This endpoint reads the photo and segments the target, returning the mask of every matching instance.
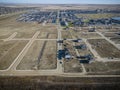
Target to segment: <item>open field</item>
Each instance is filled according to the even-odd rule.
[[[57,37],[57,30],[55,25],[49,24],[48,25],[42,26],[41,26],[39,30],[40,30],[41,33],[38,35],[39,40],[40,39],[56,39]]]
[[[93,62],[89,64],[84,64],[85,67],[87,72],[89,73],[87,74],[92,73],[90,74],[96,73],[94,74],[105,72],[109,70],[109,69],[103,62],[99,62],[95,61],[97,62]]]
[[[22,70],[31,70],[35,69],[36,65],[38,68],[36,69],[55,69],[56,67],[56,59],[57,61],[56,54],[56,41],[35,41],[32,45],[29,50],[20,63],[17,67],[17,69]]]
[[[103,36],[110,37],[120,37],[120,35],[117,34],[117,32],[107,32],[103,33],[105,35]]]
[[[3,90],[32,90],[36,89],[37,90],[63,90],[61,89],[66,90],[92,90],[90,89],[97,90],[95,89],[100,90],[104,90],[102,89],[109,90],[119,90],[120,88],[120,78],[116,78],[115,76],[115,78],[103,77],[105,78],[97,77],[98,78],[94,77],[90,77],[92,78],[86,77],[79,78],[77,77],[66,77],[68,78],[64,77],[50,76],[35,76],[27,77],[29,76],[24,77],[26,76],[18,77],[13,77],[7,76],[9,77],[0,77],[0,89]]]
[[[100,14],[101,13],[97,14],[76,14],[77,17],[83,17],[91,19],[95,19],[104,18],[108,18],[120,16],[120,14],[113,13],[115,14],[111,13],[104,13]]]
[[[38,31],[41,26],[40,25],[36,23],[32,23],[18,22],[16,20],[22,12],[20,13],[15,13],[11,15],[1,16],[0,19],[4,17],[4,19],[0,20],[0,39],[8,38],[11,34],[12,36],[12,33],[17,32],[18,32],[16,36],[14,37],[17,38],[31,38],[36,31]]]
[[[120,32],[120,29],[119,28],[115,28],[117,27],[113,25],[109,28],[106,27],[108,26],[100,26],[102,27],[97,29],[97,30],[104,33],[104,32],[109,33],[111,33]],[[97,25],[97,27],[98,27],[98,26]]]
[[[34,69],[34,68],[38,63],[38,59],[39,53],[40,53],[43,46],[44,41],[34,41],[34,42],[24,57],[21,61],[19,65],[17,67],[18,70],[29,70]],[[33,54],[33,52],[34,52],[34,53]]]
[[[27,42],[28,41],[7,41],[9,42],[4,42],[1,44],[0,45],[0,68],[1,70],[6,69],[7,69],[18,55],[22,49],[23,49]]]
[[[96,62],[98,61],[94,62],[93,62],[89,64],[84,64],[85,67],[87,72],[89,73],[87,74],[93,74],[91,75],[96,74],[112,74],[119,75],[120,73],[120,63],[118,62],[105,62],[107,63],[101,62]]]
[[[120,35],[118,33],[120,32],[107,32],[102,34],[105,34],[103,35],[109,38],[111,40],[117,44],[120,44]]]
[[[104,39],[92,39],[87,41],[92,45],[92,48],[96,50],[99,55],[104,58],[107,57],[108,58],[112,57],[110,58],[120,58],[120,50],[119,50],[107,41]]]
[[[85,39],[94,38],[100,38],[101,36],[94,32],[76,32],[72,31],[74,32],[73,35],[77,38],[87,38]]]
[[[110,40],[111,40],[117,44],[120,44],[120,38],[110,38]]]
[[[40,62],[38,66],[39,69],[56,69],[57,65],[57,60],[56,53],[57,49],[56,45],[56,41],[45,41],[44,44],[44,48],[42,53],[43,53],[41,58],[40,61]]]
[[[70,60],[64,60],[64,72],[67,73],[78,73],[82,72],[82,68],[80,62],[76,59],[72,59]]]
[[[62,31],[62,38],[65,39],[72,39],[72,37],[69,31]]]

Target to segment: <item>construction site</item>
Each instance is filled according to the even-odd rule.
[[[51,10],[37,8],[32,10],[22,11],[0,16],[0,76],[45,76],[76,77],[120,77],[120,24],[111,22],[110,17],[106,19],[95,20],[95,25],[89,16],[90,22],[83,22],[84,16],[80,17],[79,13],[84,13],[77,9],[75,10],[70,9],[66,10]],[[85,13],[94,12],[95,10],[87,11]],[[109,20],[108,24],[103,23]]]

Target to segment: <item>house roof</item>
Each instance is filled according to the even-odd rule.
[[[113,17],[112,19],[120,21],[120,17]]]

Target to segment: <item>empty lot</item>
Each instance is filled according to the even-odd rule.
[[[85,67],[88,74],[116,74],[114,75],[119,74],[120,74],[120,62],[104,62],[106,63],[102,62],[98,62],[96,61],[94,62],[93,62],[89,64],[84,64]]]
[[[42,53],[43,53],[42,58],[41,56],[40,62],[38,66],[39,69],[56,69],[57,65],[57,61],[56,52],[57,52],[56,41],[46,41],[45,47]]]
[[[106,57],[110,58],[108,57],[116,58],[120,58],[120,50],[119,50],[110,43],[104,39],[92,39],[87,41],[92,45],[92,48],[96,50],[99,55],[104,58]]]
[[[35,69],[36,65],[37,67],[37,69],[55,69],[56,67],[56,59],[57,61],[56,56],[56,41],[47,41],[49,42],[45,41],[34,41],[34,42],[24,57],[20,63],[17,67],[18,70],[31,70]]]
[[[38,36],[39,39],[56,39],[57,37],[57,30],[55,25],[49,24],[48,25],[42,26],[41,27],[40,29],[39,27],[40,32],[41,32]]]
[[[0,43],[0,69],[2,70],[6,69],[11,65],[14,60],[18,55],[22,49],[23,49],[27,42],[28,41],[6,41],[8,42],[4,42]]]

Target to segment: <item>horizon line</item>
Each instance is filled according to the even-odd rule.
[[[50,4],[57,5],[55,4],[59,5],[61,4],[64,5],[120,5],[119,3],[99,3],[101,4],[97,3],[17,3],[11,2],[13,3],[6,2],[8,3],[4,2],[0,2],[0,4],[37,4],[35,5],[39,4],[43,4],[50,5]]]

